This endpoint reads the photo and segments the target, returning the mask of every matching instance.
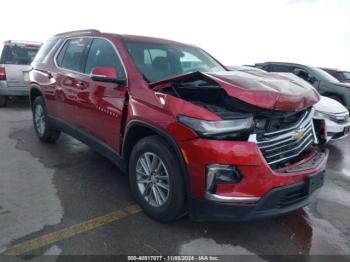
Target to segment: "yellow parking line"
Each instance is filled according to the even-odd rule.
[[[102,216],[97,217],[87,221],[50,233],[21,243],[10,246],[3,252],[0,255],[20,255],[43,247],[74,236],[97,228],[112,222],[122,219],[126,217],[140,212],[141,210],[138,205],[131,205],[123,209],[118,210]]]

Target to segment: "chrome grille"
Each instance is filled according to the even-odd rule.
[[[314,143],[317,143],[317,139],[315,133],[312,118],[313,114],[313,110],[306,110],[297,123],[291,127],[272,132],[260,134],[256,137],[256,142],[258,146],[265,158],[268,164],[272,165],[277,164],[282,164],[287,162],[297,157],[306,150]]]

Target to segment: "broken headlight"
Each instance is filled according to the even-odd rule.
[[[198,119],[180,115],[178,117],[178,121],[183,124],[192,129],[201,137],[226,140],[224,139],[235,140],[245,140],[248,138],[254,122],[252,116],[243,115],[241,116],[237,116],[233,119],[227,120],[211,121]]]

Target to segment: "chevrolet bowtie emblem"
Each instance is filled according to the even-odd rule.
[[[297,130],[294,134],[294,136],[293,136],[296,141],[299,141],[303,138],[304,134],[304,130],[302,129]]]

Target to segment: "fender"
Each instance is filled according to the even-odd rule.
[[[165,140],[174,150],[179,161],[180,165],[180,169],[183,175],[183,178],[188,196],[190,196],[190,190],[188,172],[182,155],[179,147],[174,139],[164,130],[160,128],[141,120],[130,120],[125,130],[122,147],[122,151],[121,154],[123,159],[126,160],[128,159],[128,153],[126,143],[127,139],[131,139],[128,134],[129,132],[133,127],[140,126],[150,129],[152,131],[157,134]]]

